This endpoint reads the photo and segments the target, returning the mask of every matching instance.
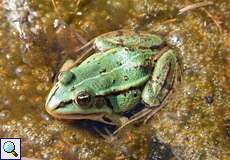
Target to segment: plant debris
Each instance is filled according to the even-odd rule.
[[[192,4],[185,7],[179,10],[179,11],[178,15],[182,14],[188,11],[196,9],[202,7],[210,5],[213,5],[213,2],[208,2],[210,1],[206,2],[201,2]]]
[[[208,16],[209,17],[211,18],[214,23],[215,23],[221,33],[222,29],[220,25],[222,23],[219,19],[219,18],[213,15],[207,10],[205,8],[201,8]]]
[[[230,47],[230,32],[229,30],[228,36],[228,40],[227,45],[229,49]]]

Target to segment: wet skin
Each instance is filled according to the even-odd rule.
[[[174,84],[178,65],[176,56],[173,50],[166,46],[164,40],[158,35],[141,32],[137,33],[131,31],[121,30],[112,32],[99,36],[92,40],[84,46],[79,51],[84,52],[85,57],[80,60],[75,61],[71,60],[66,61],[60,71],[58,79],[48,96],[46,103],[46,110],[53,116],[62,119],[88,119],[110,124],[122,125],[121,114],[130,110],[139,102],[143,102],[147,109],[139,115],[143,118],[152,116],[155,109],[161,105],[168,96]]]

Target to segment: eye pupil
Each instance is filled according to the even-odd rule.
[[[78,104],[82,107],[88,107],[91,103],[91,96],[88,92],[84,91],[82,92],[80,92],[77,97],[76,100],[77,104]]]

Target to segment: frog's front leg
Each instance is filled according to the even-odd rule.
[[[126,112],[133,108],[141,99],[141,93],[142,93],[140,89],[133,89],[122,93],[120,93],[116,95],[112,95],[108,97],[107,98],[107,99],[112,107],[114,112],[117,113],[112,115],[109,118],[117,124],[117,126],[123,126],[128,120],[128,118],[117,114]]]
[[[113,107],[113,111],[116,113],[123,113],[130,110],[131,109],[140,101],[141,97],[141,90],[139,89],[132,89],[118,94],[116,95],[112,95],[108,97],[108,101],[109,100],[112,107]]]

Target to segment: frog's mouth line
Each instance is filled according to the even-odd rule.
[[[104,113],[100,113],[84,114],[71,114],[61,115],[53,113],[48,112],[50,113],[48,114],[50,114],[54,117],[60,119],[76,120],[91,120],[100,122],[111,125],[117,125]]]
[[[51,96],[50,94],[47,98],[47,99],[45,107],[47,112],[54,117],[60,119],[78,120],[84,120],[82,119],[97,121],[107,124],[112,125],[116,125],[109,116],[105,115],[107,114],[103,112],[94,113],[84,114],[77,114],[79,113],[73,114],[65,114],[67,115],[61,114],[63,115],[53,112],[53,111],[58,109],[64,107],[69,104],[74,103],[74,100],[70,99],[70,100],[58,103],[50,109],[51,108],[47,107],[53,94],[55,93],[59,87],[57,85],[53,88],[53,93]]]
[[[96,113],[82,114],[75,113],[77,114],[60,114],[53,112],[53,111],[63,107],[66,107],[64,106],[72,103],[73,103],[73,100],[69,100],[69,101],[62,102],[59,104],[52,110],[47,109],[47,112],[54,117],[60,119],[78,120],[84,120],[82,119],[97,121],[111,125],[116,125],[109,116],[105,115],[107,114],[103,112]]]

